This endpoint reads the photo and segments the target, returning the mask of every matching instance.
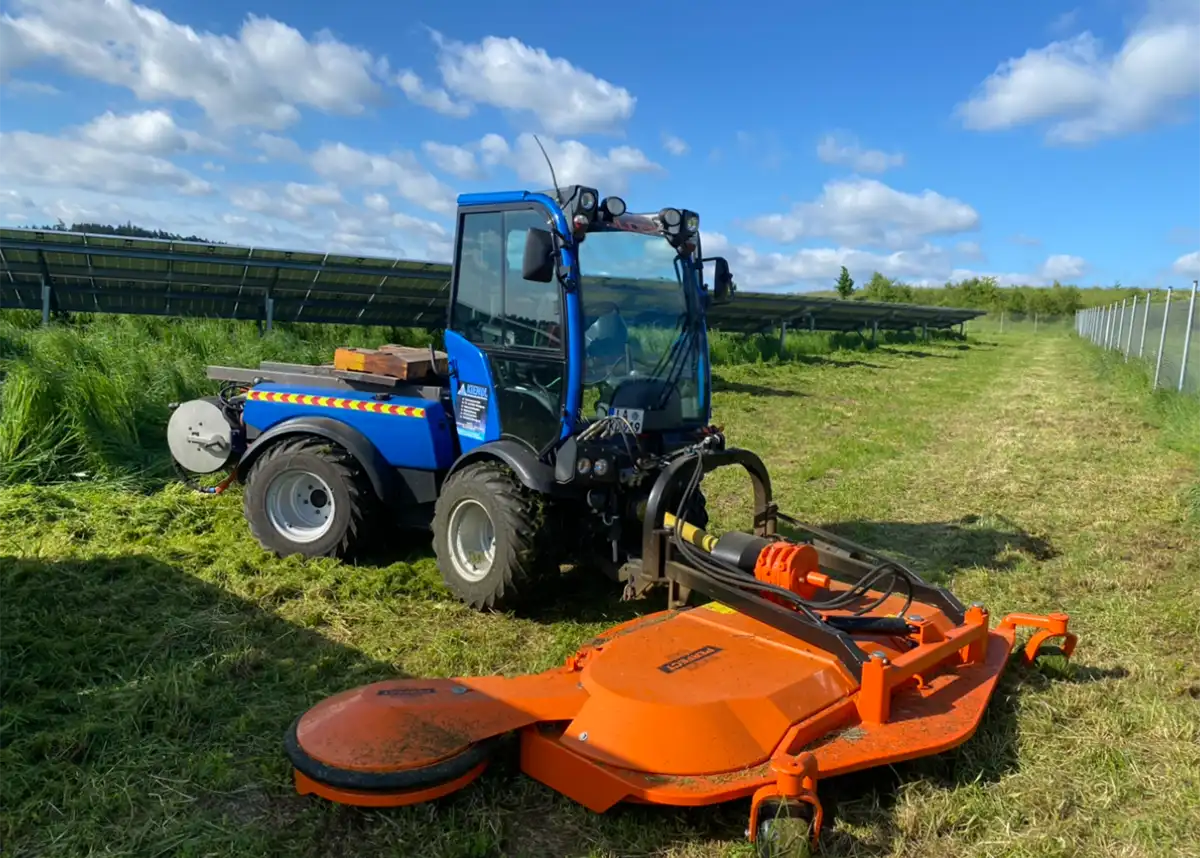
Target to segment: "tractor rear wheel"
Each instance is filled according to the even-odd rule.
[[[251,467],[244,495],[244,513],[253,536],[266,549],[282,556],[298,554],[307,557],[346,557],[361,545],[366,534],[366,520],[377,504],[374,490],[357,460],[337,444],[319,437],[302,436],[282,439],[266,450]]]
[[[443,580],[452,593],[476,610],[509,608],[542,577],[552,564],[547,542],[544,500],[522,485],[504,464],[489,461],[468,465],[447,479],[436,502],[433,525],[433,545]]]

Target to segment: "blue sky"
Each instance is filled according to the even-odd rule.
[[[403,4],[204,1],[3,0],[0,4],[0,221],[9,225],[118,220],[245,244],[448,260],[457,192],[549,186],[535,132],[550,151],[562,183],[580,181],[623,196],[634,212],[682,205],[700,212],[706,253],[725,253],[742,288],[779,291],[830,288],[842,264],[862,283],[876,270],[918,284],[989,273],[1005,283],[1175,285],[1200,275],[1200,5],[1192,0],[972,3],[793,3],[760,8],[712,1],[676,6],[415,0]]]

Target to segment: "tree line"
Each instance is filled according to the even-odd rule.
[[[69,225],[60,219],[57,223],[35,228],[50,231],[70,232],[172,241],[182,241],[213,244],[221,244],[225,242],[216,242],[197,235],[186,236],[165,231],[148,229],[129,223],[116,225],[87,222],[77,222]]]
[[[1049,286],[1001,286],[995,277],[974,277],[948,282],[940,287],[914,286],[876,271],[862,288],[857,288],[844,265],[834,288],[842,299],[979,309],[994,313],[1036,314],[1040,316],[1071,315],[1081,309],[1117,302],[1138,296],[1143,300],[1148,292],[1159,298],[1165,291],[1122,287],[1119,283],[1110,287],[1093,287],[1081,288],[1075,285],[1064,285],[1056,280]]]

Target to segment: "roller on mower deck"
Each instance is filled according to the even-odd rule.
[[[928,584],[902,564],[779,513],[771,499],[770,479],[759,457],[714,437],[678,454],[659,476],[643,509],[644,543],[640,565],[629,581],[627,596],[640,596],[659,583],[670,587],[672,608],[622,623],[591,640],[557,668],[530,675],[380,681],[327,698],[295,720],[284,741],[298,792],[352,805],[387,807],[429,801],[465,787],[485,770],[498,737],[517,732],[522,772],[600,813],[622,802],[694,806],[751,798],[748,834],[761,855],[800,854],[815,846],[823,823],[817,783],[824,778],[946,751],[972,736],[1016,642],[1017,627],[1034,629],[1023,648],[1023,659],[1032,663],[1050,638],[1063,638],[1061,652],[1069,658],[1077,642],[1065,615],[1008,614],[997,625],[980,603],[965,607],[947,590]],[[681,518],[705,471],[732,464],[746,468],[755,487],[754,533],[707,534]],[[683,605],[692,590],[712,598],[696,608]],[[794,532],[793,540],[777,535],[779,524]]]

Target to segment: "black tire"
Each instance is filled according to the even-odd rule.
[[[544,499],[522,485],[508,467],[498,462],[487,461],[469,465],[451,475],[445,482],[436,503],[433,524],[433,545],[443,579],[448,589],[464,602],[478,610],[511,608],[545,576],[553,564],[548,537]],[[463,530],[463,519],[471,507],[482,508],[490,522],[493,535],[493,556],[490,564],[476,581],[459,572],[452,541],[456,538],[451,529]]]
[[[343,448],[329,440],[314,436],[285,437],[276,442],[256,460],[247,478],[244,496],[244,511],[251,533],[262,547],[281,556],[330,557],[342,558],[352,555],[365,544],[369,521],[378,508],[378,500],[368,478],[357,460]],[[304,472],[318,477],[329,488],[333,507],[332,520],[327,531],[311,541],[296,541],[275,526],[268,508],[268,490],[273,481],[290,472]],[[325,490],[318,485],[317,489],[323,495]]]
[[[811,858],[811,810],[807,804],[787,802],[783,803],[764,803],[760,811],[755,851],[757,858]]]

